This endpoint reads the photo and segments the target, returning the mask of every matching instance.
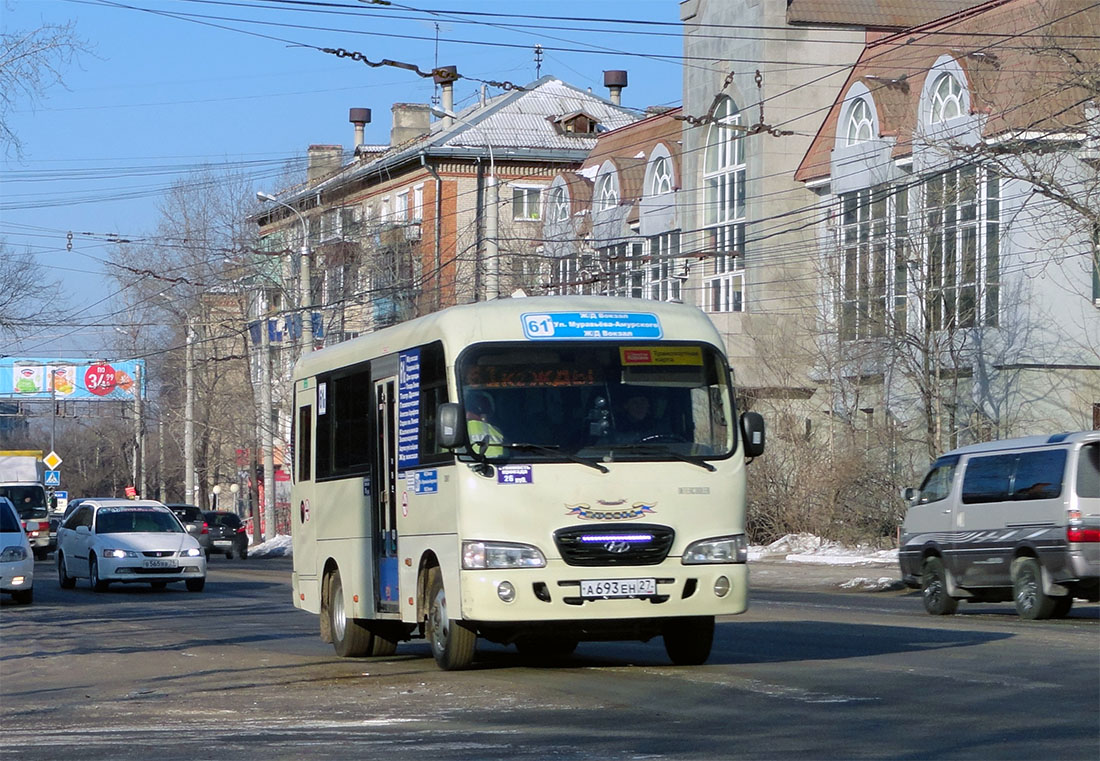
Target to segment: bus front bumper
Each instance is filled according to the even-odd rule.
[[[744,564],[687,565],[666,563],[658,566],[608,567],[589,568],[575,567],[475,570],[461,572],[462,616],[465,620],[483,622],[509,622],[642,619],[740,614],[747,609],[748,566]]]

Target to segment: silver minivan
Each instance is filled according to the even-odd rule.
[[[1014,601],[1018,614],[1027,620],[1066,616],[1077,598],[1100,601],[1100,430],[1003,440],[963,447],[944,454],[934,462],[919,489],[906,489],[903,495],[910,503],[903,525],[899,553],[902,577],[907,585],[921,590],[925,609],[932,614],[952,614],[961,599],[970,602]]]

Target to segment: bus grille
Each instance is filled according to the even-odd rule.
[[[575,527],[560,529],[554,533],[555,543],[563,560],[570,566],[654,565],[663,562],[676,538],[674,530],[665,526],[642,524],[616,524],[607,526],[585,527]]]

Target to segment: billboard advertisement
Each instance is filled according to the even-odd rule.
[[[145,360],[101,361],[82,359],[53,359],[0,357],[0,396],[21,399],[103,400],[120,401],[132,400],[139,392],[139,384],[144,386]]]

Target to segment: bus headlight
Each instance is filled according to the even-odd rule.
[[[465,541],[462,545],[463,555],[462,566],[464,570],[479,569],[532,568],[545,567],[546,563],[544,556],[536,547],[515,543],[475,541]]]
[[[718,564],[747,563],[748,547],[746,537],[742,534],[732,536],[718,537],[697,541],[688,546],[682,556],[682,563],[687,565],[702,564]]]

